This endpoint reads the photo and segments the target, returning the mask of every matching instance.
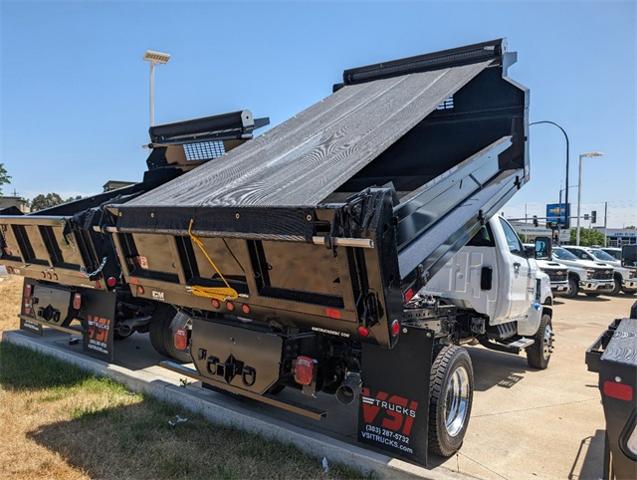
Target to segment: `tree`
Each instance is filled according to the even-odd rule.
[[[10,184],[11,178],[8,174],[7,170],[5,168],[3,163],[0,163],[0,194],[2,194],[2,185],[6,184]]]
[[[600,230],[594,229],[580,228],[580,246],[604,245],[604,234]],[[576,228],[572,228],[570,231],[570,243],[575,245],[576,241]]]
[[[65,202],[58,193],[49,193],[47,194],[40,194],[33,198],[31,202],[31,210],[36,211],[55,206]]]

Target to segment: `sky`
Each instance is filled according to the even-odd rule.
[[[156,69],[156,124],[248,108],[256,117],[269,116],[274,126],[329,94],[345,68],[354,67],[506,36],[510,51],[518,51],[518,62],[509,71],[510,76],[530,89],[530,120],[555,120],[567,130],[571,141],[570,198],[575,209],[578,154],[592,150],[604,152],[604,157],[583,160],[582,213],[595,209],[603,217],[604,202],[608,202],[608,226],[637,225],[636,108],[637,2],[516,2],[269,2],[37,2],[0,0],[0,159],[12,177],[12,184],[4,187],[4,193],[30,197],[55,190],[64,197],[98,192],[108,179],[141,180],[148,151],[141,146],[148,142],[148,65],[141,58],[147,48],[171,53],[171,62]],[[564,140],[557,128],[541,125],[530,129],[531,180],[503,209],[508,217],[545,214],[544,204],[558,201],[559,189],[564,187],[565,153]]]

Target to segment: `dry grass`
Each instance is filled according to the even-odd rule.
[[[0,343],[0,478],[7,479],[53,478],[64,480],[91,478],[102,479],[174,479],[324,478],[318,461],[294,448],[231,429],[219,427],[170,405],[128,391],[122,386],[108,379],[100,378],[57,360],[11,344]],[[21,282],[18,277],[0,281],[0,330],[16,328]],[[345,468],[333,465],[328,478],[351,478],[358,475]],[[177,415],[188,417],[188,421],[172,427],[167,422]]]
[[[0,277],[0,333],[5,330],[11,330],[19,327],[19,321],[18,316],[22,290],[22,277],[13,276]]]

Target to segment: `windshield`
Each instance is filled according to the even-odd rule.
[[[559,259],[562,260],[566,260],[577,261],[578,259],[575,255],[568,251],[562,248],[554,248],[553,251],[553,255]]]
[[[617,261],[617,259],[611,255],[610,255],[602,250],[598,249],[592,249],[591,252],[595,258],[601,261],[609,261],[613,262]]]
[[[612,256],[617,260],[621,260],[621,250],[603,250],[607,253]]]

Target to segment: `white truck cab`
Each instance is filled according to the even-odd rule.
[[[540,270],[549,276],[551,289],[554,295],[566,294],[568,290],[568,267],[554,260],[547,256],[539,256],[536,250],[536,246],[533,244],[523,244],[528,254],[535,257],[535,261]]]
[[[521,348],[531,347],[535,341],[535,348],[542,348],[544,369],[552,350],[552,295],[549,276],[542,272],[534,258],[530,258],[513,227],[503,217],[497,216],[491,219],[469,243],[465,246],[434,276],[427,283],[423,292],[441,298],[463,309],[473,312],[476,332],[485,332],[489,339],[504,343],[509,338],[515,338],[514,344]]]
[[[589,296],[597,296],[602,293],[608,293],[612,290],[614,285],[613,278],[613,270],[612,266],[602,262],[581,259],[563,247],[554,247],[552,253],[552,258],[562,264],[567,265],[569,272],[569,282],[568,289],[565,295],[570,298],[575,298],[580,291]]]
[[[612,267],[614,271],[613,274],[613,287],[610,293],[616,295],[623,291],[628,294],[634,294],[637,290],[637,269],[628,268],[621,266],[621,261],[599,248],[579,246],[569,246],[563,247],[580,259],[595,262],[601,262]]]
[[[622,257],[622,249],[617,247],[600,247],[600,249],[613,257],[618,261],[621,261]]]

